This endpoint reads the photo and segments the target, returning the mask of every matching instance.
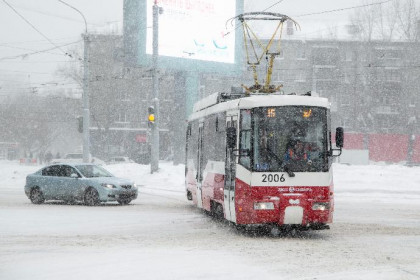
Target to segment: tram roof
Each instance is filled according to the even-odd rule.
[[[310,96],[290,95],[252,95],[247,97],[243,97],[227,101],[221,102],[219,100],[216,96],[220,95],[213,94],[199,101],[194,106],[194,112],[189,116],[189,120],[193,120],[199,118],[209,115],[222,112],[243,109],[249,109],[261,107],[297,106],[309,106],[330,108],[330,104],[327,98]]]

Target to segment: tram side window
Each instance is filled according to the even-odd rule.
[[[239,159],[239,163],[248,169],[252,168],[251,167],[250,157],[251,141],[251,130],[247,130],[249,131],[241,131],[240,148],[240,152],[241,154]]]
[[[198,143],[198,123],[199,122],[195,121],[194,122],[190,124],[191,130],[190,129],[190,134],[187,139],[187,166],[192,163],[192,167],[196,170],[197,173],[197,167],[198,167],[197,163]]]
[[[251,159],[250,155],[251,147],[251,110],[243,110],[241,113],[241,122],[240,143],[240,154],[239,163],[243,166],[250,170],[251,166]]]
[[[216,161],[223,162],[225,161],[226,151],[226,143],[225,139],[226,129],[225,115],[221,114],[218,114],[216,118],[216,125],[214,135],[215,133],[215,142],[213,142],[214,147],[215,145],[214,156],[214,160]]]
[[[206,167],[209,161],[213,160],[214,155],[215,151],[215,148],[213,144],[215,140],[215,136],[214,129],[215,122],[212,121],[214,117],[210,116],[209,118],[204,121],[203,128],[203,137],[202,158],[202,169],[203,171]]]

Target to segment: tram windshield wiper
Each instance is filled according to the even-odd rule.
[[[264,149],[267,151],[271,158],[274,158],[275,160],[279,165],[280,166],[282,165],[283,161],[284,160],[281,160],[278,156],[267,147]]]
[[[293,171],[291,170],[289,165],[285,165],[284,170],[289,176],[290,177],[295,177],[295,175]]]
[[[283,166],[283,160],[279,158],[277,154],[276,154],[267,147],[265,149],[268,153],[269,156],[277,162],[279,166]],[[289,177],[295,177],[295,173],[292,170],[292,166],[295,164],[293,164],[288,163],[284,165],[284,172],[286,172],[287,173]]]

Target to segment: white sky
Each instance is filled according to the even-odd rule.
[[[62,79],[53,76],[59,64],[65,63],[71,60],[58,49],[52,50],[47,53],[34,55],[25,58],[9,59],[3,58],[28,53],[55,47],[37,32],[2,1],[0,1],[0,16],[1,20],[0,33],[0,83],[5,80],[15,80],[28,79],[35,87],[43,83],[56,82]],[[82,16],[72,9],[56,0],[5,0],[13,7],[56,45],[63,45],[81,40],[81,35],[85,29],[85,25]],[[65,1],[80,10],[86,18],[88,23],[88,31],[109,31],[115,28],[116,23],[122,26],[123,12],[123,0],[69,0]],[[68,47],[61,47],[65,52]],[[75,44],[68,46],[75,48]]]
[[[64,82],[61,78],[55,77],[54,74],[59,64],[65,63],[71,60],[58,49],[42,54],[32,55],[25,58],[5,59],[7,57],[14,56],[55,47],[39,34],[2,1],[6,1],[13,7],[56,45],[63,45],[80,40],[85,27],[81,15],[56,0],[0,0],[0,18],[2,19],[0,27],[0,86],[7,80],[19,80],[24,79],[28,81],[34,86],[44,86],[40,84],[55,82]],[[321,31],[332,27],[345,25],[352,10],[316,15],[299,17],[299,15],[311,13],[350,7],[360,5],[360,1],[348,0],[284,0],[267,11],[278,12],[290,16],[300,23],[302,30],[300,34],[309,37],[318,36]],[[123,9],[123,0],[67,0],[67,2],[80,10],[86,17],[89,31],[112,31],[118,26],[122,29]],[[278,0],[245,0],[245,11],[261,11],[278,2]],[[69,47],[61,47],[65,51]],[[420,5],[420,0],[415,1]]]

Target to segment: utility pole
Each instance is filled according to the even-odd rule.
[[[158,18],[161,11],[157,4],[157,0],[155,0],[153,7],[153,45],[152,64],[153,86],[153,101],[154,113],[155,117],[154,124],[151,129],[151,136],[152,141],[151,146],[151,173],[157,172],[159,168],[159,124],[160,120],[159,107],[159,86],[158,59],[158,36],[159,20]]]
[[[83,162],[88,163],[90,160],[90,136],[89,132],[90,120],[89,97],[89,39],[87,29],[87,22],[85,17],[81,11],[69,4],[61,0],[58,1],[71,8],[78,12],[83,18],[85,26],[85,32],[82,36],[84,40],[84,61],[83,65],[84,69],[83,86],[83,93],[82,97],[83,105]]]
[[[90,120],[89,97],[89,64],[88,66],[89,60],[89,38],[86,30],[85,34],[82,35],[84,39],[84,66],[83,89],[83,145],[83,162],[88,163],[90,160],[90,134],[89,130],[90,124]]]

